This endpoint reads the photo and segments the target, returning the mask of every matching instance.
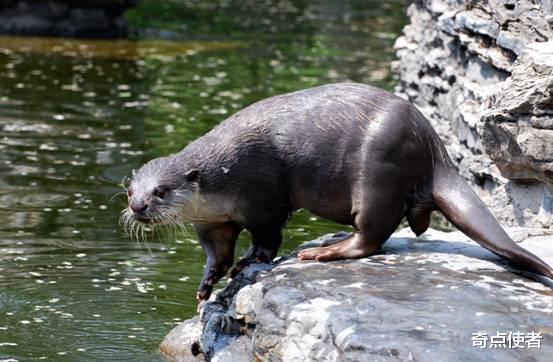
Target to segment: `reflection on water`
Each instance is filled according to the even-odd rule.
[[[353,80],[390,88],[389,63],[393,56],[391,46],[404,21],[404,1],[360,2],[352,0],[341,3],[315,2],[310,11],[297,14],[299,27],[289,28],[296,18],[282,15],[278,9],[264,16],[275,30],[259,36],[257,15],[241,14],[241,31],[218,32],[211,40],[201,40],[201,34],[189,34],[191,41],[83,41],[41,38],[0,37],[0,358],[74,360],[89,358],[104,360],[156,360],[158,343],[173,325],[195,313],[194,292],[201,276],[205,257],[192,232],[152,234],[147,247],[124,236],[118,224],[120,210],[125,207],[126,196],[120,193],[122,180],[148,159],[177,151],[238,109],[270,95],[335,81]],[[287,228],[282,252],[288,251],[300,242],[342,228],[301,212]],[[237,256],[249,245],[249,235],[242,235]],[[219,26],[215,18],[208,18],[202,31]]]
[[[105,58],[113,60],[123,60],[136,61],[148,57],[172,57],[184,54],[193,54],[204,51],[229,49],[246,45],[236,41],[215,41],[205,42],[195,41],[181,42],[158,40],[130,40],[126,39],[106,40],[34,37],[0,36],[0,42],[4,55],[14,52],[41,55],[60,56],[86,58]]]

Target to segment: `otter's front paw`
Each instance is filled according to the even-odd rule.
[[[259,253],[259,254],[246,257],[243,258],[238,261],[235,267],[231,270],[229,275],[231,279],[233,278],[249,265],[255,263],[271,263],[272,259],[269,255],[263,253]]]
[[[203,285],[205,286],[201,286],[198,290],[196,294],[196,300],[198,304],[199,304],[208,300],[211,295],[213,288],[211,285]]]

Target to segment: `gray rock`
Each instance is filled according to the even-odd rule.
[[[482,117],[480,125],[480,133],[484,149],[498,167],[503,176],[512,180],[533,181],[537,180],[553,186],[553,107],[553,77],[553,41],[542,43],[531,43],[514,64],[511,77],[497,86],[495,91],[488,96],[482,110]]]
[[[15,0],[0,2],[0,33],[30,35],[88,37],[116,37],[126,35],[126,26],[123,19],[123,12],[127,9],[136,5],[138,0],[74,0],[70,1],[62,0]]]
[[[424,238],[417,238],[406,229],[395,234],[385,245],[384,254],[362,259],[327,263],[301,262],[293,257],[284,258],[273,268],[258,265],[245,269],[245,278],[230,282],[227,287],[203,307],[200,318],[196,317],[175,328],[162,343],[161,350],[179,362],[196,358],[220,361],[262,360],[267,361],[468,360],[493,360],[512,361],[527,360],[546,361],[553,353],[553,282],[539,278],[545,285],[526,278],[503,264],[499,259],[459,233],[445,233],[429,230]],[[473,347],[472,333],[485,332],[489,336],[517,331],[542,333],[541,349]],[[517,228],[509,231],[516,240],[524,239],[522,245],[553,264],[553,234],[546,230]],[[189,351],[193,348],[204,353],[193,358]],[[323,238],[301,247],[320,243]]]
[[[551,78],[553,58],[549,44],[553,39],[551,1],[511,0],[492,0],[485,2],[454,0],[417,0],[408,8],[410,24],[404,28],[404,35],[396,41],[398,61],[393,64],[393,69],[399,76],[400,83],[396,88],[397,94],[414,102],[430,120],[445,143],[462,176],[479,189],[479,194],[504,224],[511,225],[553,228],[550,205],[553,186],[551,167],[553,159],[552,132],[553,128]]]
[[[486,35],[492,37],[497,37],[499,32],[499,24],[495,21],[491,19],[489,14],[477,8],[471,11],[462,11],[456,14],[455,21],[456,29],[467,29],[477,34]]]
[[[195,344],[202,332],[202,327],[198,316],[195,317],[180,324],[171,331],[165,338],[160,348],[162,352],[168,356],[172,356],[181,361],[202,361],[204,356],[192,354],[194,342]]]
[[[17,31],[18,34],[26,35],[30,35],[44,32],[44,34],[48,32],[52,25],[50,21],[39,16],[31,14],[25,14],[27,15],[7,16],[0,16],[0,32],[8,32]]]

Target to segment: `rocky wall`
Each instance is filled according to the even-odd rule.
[[[392,65],[400,80],[395,93],[412,100],[431,121],[444,141],[461,174],[474,186],[503,224],[547,228],[553,228],[553,0],[499,0],[477,1],[445,0],[416,0],[408,9],[410,23],[395,44],[398,60]]]
[[[110,38],[126,36],[127,28],[122,16],[126,9],[136,5],[139,0],[2,0],[0,4],[0,34],[48,36],[80,37],[97,38]]]

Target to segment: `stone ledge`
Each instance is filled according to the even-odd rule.
[[[385,245],[384,254],[362,259],[327,263],[300,262],[293,255],[277,261],[276,265],[258,264],[249,267],[204,305],[199,316],[184,322],[171,331],[160,346],[161,351],[177,361],[211,360],[218,361],[250,361],[254,359],[276,361],[335,360],[345,361],[376,360],[466,360],[499,359],[503,361],[544,360],[553,353],[553,283],[545,278],[535,277],[546,285],[530,280],[501,262],[498,258],[458,232],[446,233],[430,230],[422,237],[416,238],[407,228],[394,234]],[[541,349],[483,349],[472,347],[471,334],[480,331],[493,335],[497,332],[541,332],[543,336]],[[548,230],[516,228],[508,230],[513,238],[548,262],[553,264],[553,234]],[[303,248],[323,241],[324,237],[299,247]],[[203,352],[195,356],[190,351]]]

